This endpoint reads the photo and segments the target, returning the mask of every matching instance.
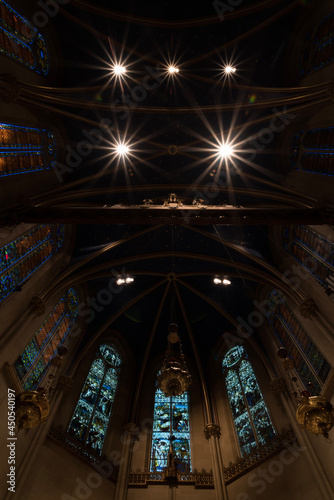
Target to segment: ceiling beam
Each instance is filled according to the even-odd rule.
[[[318,225],[334,223],[334,208],[306,208],[258,206],[254,207],[216,206],[181,205],[173,206],[167,204],[166,206],[147,205],[123,206],[118,205],[110,206],[87,205],[83,206],[52,206],[19,208],[9,213],[0,214],[0,225],[4,226],[19,222],[34,223],[56,223],[109,224],[154,225],[187,225],[191,226],[227,225],[255,225],[308,224]]]

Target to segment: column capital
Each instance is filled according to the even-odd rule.
[[[285,380],[282,378],[278,378],[271,380],[271,382],[270,383],[274,394],[278,394],[287,390],[287,388]]]
[[[138,436],[140,429],[138,425],[134,423],[131,422],[124,425],[124,429],[132,438],[137,439],[138,439]]]
[[[65,392],[69,392],[72,387],[73,381],[72,377],[63,375],[60,375],[59,379],[58,380],[57,387]]]
[[[221,434],[219,425],[212,423],[208,423],[210,424],[207,424],[204,430],[204,432],[206,439],[210,439],[213,436],[219,438]]]
[[[317,308],[317,307],[313,299],[311,298],[306,298],[299,306],[299,310],[303,317],[308,319],[309,317],[310,319],[315,312]]]
[[[40,297],[38,296],[34,296],[31,300],[29,306],[30,311],[37,316],[40,316],[44,314],[46,309],[46,304],[44,300]]]

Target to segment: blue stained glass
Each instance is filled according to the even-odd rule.
[[[301,75],[305,75],[315,71],[334,61],[334,13],[332,13],[324,19],[319,25],[319,26],[309,33],[307,35],[304,40],[299,63],[299,70]]]
[[[334,243],[321,236],[306,226],[283,226],[282,231],[282,240],[284,248],[318,281],[323,284],[327,285],[326,279],[334,272]],[[289,244],[285,244],[288,238]]]
[[[151,471],[161,471],[167,466],[167,462],[170,444],[169,438],[171,430],[174,437],[172,444],[174,455],[177,465],[179,471],[188,472],[191,470],[190,436],[189,429],[189,423],[188,394],[186,392],[179,396],[166,397],[160,389],[157,389],[155,394],[154,415],[151,456]]]
[[[0,124],[0,177],[3,177],[51,169],[56,161],[56,145],[54,133],[46,130],[1,123]]]
[[[3,300],[21,285],[47,260],[56,252],[61,248],[64,240],[64,226],[60,224],[47,224],[38,226],[0,249],[0,302]]]
[[[334,174],[334,127],[327,127],[325,128],[313,129],[306,131],[299,131],[295,136],[292,145],[292,150],[290,155],[291,167],[294,169],[301,170],[307,172],[333,176]]]
[[[264,444],[274,437],[275,432],[259,386],[254,372],[245,350],[243,346],[236,346],[227,352],[222,361],[223,370],[225,375],[225,383],[229,401],[233,416],[236,431],[242,456],[249,454],[252,450],[260,445]]]
[[[49,365],[50,359],[56,352],[59,345],[64,342],[73,325],[73,322],[77,313],[68,309],[68,299],[70,294],[73,298],[76,294],[74,289],[70,289],[60,300],[57,305],[47,317],[14,364],[24,389],[36,389]]]
[[[45,41],[41,34],[39,34],[34,26],[29,21],[19,14],[3,0],[0,0],[0,51],[6,55],[40,74],[46,75],[49,70],[49,61],[47,49]]]
[[[85,445],[95,450],[100,454],[102,453],[103,444],[110,417],[112,410],[118,383],[121,362],[121,358],[117,352],[112,346],[106,345],[101,345],[92,364],[88,374],[75,410],[68,429],[68,433],[79,440]]]
[[[295,366],[305,386],[310,382],[312,385],[311,392],[319,393],[329,374],[331,366],[309,336],[301,324],[287,304],[283,300],[281,295],[277,290],[273,290],[269,295],[269,303],[272,299],[277,302],[277,296],[281,300],[278,306],[268,315],[269,321],[276,335],[279,344],[287,349],[290,357],[294,360]]]

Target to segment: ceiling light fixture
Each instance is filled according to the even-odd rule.
[[[115,148],[117,155],[121,156],[125,156],[129,153],[130,149],[125,143],[118,143]]]
[[[230,144],[225,142],[226,143],[222,142],[217,149],[218,155],[221,159],[227,159],[231,158],[232,155],[233,157],[234,150],[233,146]]]
[[[171,64],[168,68],[168,72],[171,74],[179,73],[179,68],[176,67],[172,65]]]
[[[224,67],[224,72],[226,75],[231,74],[236,72],[236,68],[232,66],[228,65]]]
[[[116,76],[120,76],[126,73],[126,67],[118,64],[115,64],[113,67],[113,71]]]

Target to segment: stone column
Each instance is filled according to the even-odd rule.
[[[313,447],[307,431],[302,430],[297,421],[296,416],[296,409],[287,392],[287,387],[284,379],[280,378],[271,381],[273,392],[278,395],[288,416],[295,434],[300,445],[300,451],[303,451],[316,480],[321,496],[322,500],[332,500],[334,497],[334,490]]]
[[[132,450],[134,442],[138,440],[139,428],[136,424],[132,423],[127,423],[124,427],[125,432],[122,437],[123,445],[120,465],[119,472],[116,489],[114,500],[126,500],[127,496],[128,484],[129,476],[132,454]]]
[[[213,423],[211,423],[205,426],[204,432],[205,436],[209,441],[211,455],[213,467],[213,474],[214,484],[216,495],[217,500],[227,500],[227,492],[224,477],[223,465],[220,448],[219,442],[220,432],[220,426]]]
[[[35,432],[35,433],[31,440],[28,448],[17,470],[16,481],[16,490],[14,495],[19,496],[20,492],[22,492],[25,482],[29,476],[29,472],[39,451],[45,440],[50,428],[52,420],[53,420],[60,404],[63,395],[63,391],[66,391],[70,389],[72,382],[72,378],[63,376],[59,380],[57,388],[60,389],[55,391],[54,396],[50,402],[50,412],[46,424],[41,424],[33,430],[32,428],[29,432]],[[8,491],[5,497],[5,500],[12,500],[13,496],[13,493]],[[63,378],[66,382],[64,386],[61,381]],[[17,439],[21,439],[19,435]],[[25,432],[22,429],[21,433]]]

